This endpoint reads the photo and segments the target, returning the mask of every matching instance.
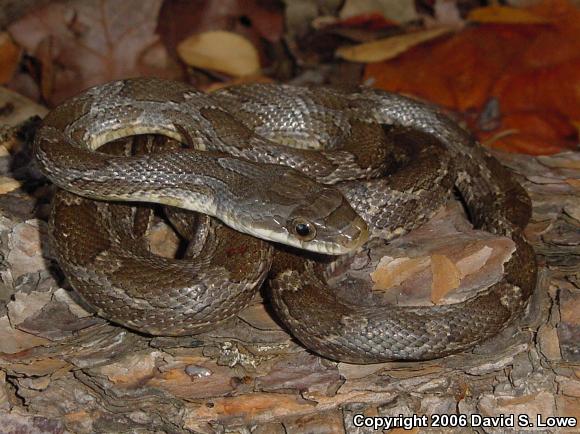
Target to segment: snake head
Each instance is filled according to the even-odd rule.
[[[341,193],[333,188],[324,187],[308,193],[303,202],[294,208],[286,222],[285,228],[288,233],[288,244],[311,251],[328,254],[343,254],[354,250],[363,244],[368,238],[368,228],[363,219],[355,212]]]
[[[353,209],[338,189],[320,184],[292,169],[269,165],[270,169],[262,175],[264,180],[258,188],[251,188],[251,196],[242,208],[253,211],[238,218],[238,221],[251,220],[251,224],[244,228],[236,228],[252,235],[268,240],[319,253],[335,255],[344,254],[354,250],[368,240],[368,229],[366,223]]]

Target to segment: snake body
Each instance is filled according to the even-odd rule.
[[[56,107],[45,119],[35,138],[35,155],[44,174],[60,188],[55,198],[49,227],[60,265],[76,290],[101,316],[148,334],[179,335],[201,332],[242,309],[269,274],[273,307],[293,335],[309,349],[334,360],[368,363],[394,359],[418,360],[439,357],[465,349],[496,333],[522,311],[536,283],[535,255],[521,233],[531,213],[530,198],[510,174],[463,130],[436,108],[402,96],[368,88],[312,88],[258,84],[235,86],[207,96],[184,84],[156,79],[129,79],[94,87]],[[453,184],[462,195],[475,226],[512,238],[516,245],[501,281],[461,304],[430,307],[366,307],[350,305],[338,299],[324,281],[324,267],[313,259],[303,259],[293,248],[333,255],[351,252],[365,242],[369,233],[389,239],[423,222],[446,199]],[[112,205],[101,201],[150,202],[179,207],[209,215],[192,254],[186,259],[164,259],[147,251],[142,235],[146,218],[127,204]],[[136,134],[161,134],[185,143],[185,150],[121,157],[95,151],[107,141]],[[257,238],[293,246],[274,256],[272,245]]]

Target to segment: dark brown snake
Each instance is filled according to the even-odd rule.
[[[490,156],[469,134],[434,107],[405,97],[369,88],[307,88],[282,85],[254,84],[231,87],[208,96],[185,84],[155,79],[130,79],[94,87],[58,106],[45,119],[35,138],[35,155],[43,172],[58,188],[50,221],[50,232],[61,267],[75,289],[100,315],[122,325],[153,335],[184,335],[205,331],[244,308],[270,272],[271,301],[279,318],[306,348],[331,359],[356,363],[371,363],[395,359],[420,360],[436,358],[466,349],[495,334],[522,311],[536,284],[535,254],[521,233],[531,214],[530,198],[505,168]],[[452,185],[460,192],[475,226],[513,239],[517,248],[506,263],[503,279],[463,303],[428,307],[373,307],[353,305],[340,300],[325,282],[322,262],[303,258],[294,247],[335,256],[355,250],[367,240],[368,232],[388,240],[424,222],[447,198]],[[163,258],[148,251],[143,236],[150,219],[138,208],[104,201],[149,202],[180,207],[217,218],[204,218],[187,255],[180,259]],[[106,141],[139,134],[160,134],[183,142],[183,149],[125,156],[95,152]],[[274,254],[273,245],[261,239],[292,246]]]

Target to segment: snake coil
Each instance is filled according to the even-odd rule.
[[[392,359],[419,360],[439,357],[469,348],[496,333],[522,311],[536,283],[535,254],[521,233],[531,214],[530,198],[514,178],[465,131],[436,108],[402,96],[368,88],[309,88],[269,84],[254,84],[231,87],[208,96],[182,83],[150,78],[117,81],[91,88],[55,108],[45,119],[35,138],[35,155],[44,174],[60,188],[54,200],[49,229],[62,268],[76,291],[102,316],[130,328],[154,335],[183,335],[205,331],[244,308],[270,272],[271,298],[275,311],[294,336],[309,349],[331,359],[356,363],[373,363]],[[464,303],[430,307],[360,307],[339,300],[324,280],[320,265],[293,252],[275,253],[270,241],[333,256],[355,250],[372,234],[390,238],[423,223],[446,198],[453,186],[461,193],[475,227],[512,238],[516,246],[501,280]],[[181,259],[162,258],[149,252],[143,238],[149,217],[127,202],[149,202],[179,207],[206,215],[190,257]],[[110,155],[96,150],[113,139],[139,134],[161,134],[184,143],[185,150],[133,155]],[[407,165],[397,170],[403,160]]]

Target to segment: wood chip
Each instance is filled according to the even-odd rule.
[[[558,336],[557,329],[553,327],[548,325],[543,325],[539,330],[537,336],[538,343],[540,347],[541,352],[547,359],[552,361],[561,359],[561,350]]]
[[[28,333],[12,328],[9,320],[7,316],[0,318],[0,353],[13,354],[37,346],[49,343],[49,340],[37,337]]]
[[[476,252],[460,260],[455,264],[458,270],[460,277],[461,278],[474,273],[481,269],[486,263],[490,257],[493,252],[492,248],[488,246],[484,246]]]
[[[373,290],[385,290],[401,284],[405,280],[428,267],[430,262],[428,257],[412,258],[392,258],[387,256],[382,258],[375,270],[370,276],[374,283]]]
[[[450,291],[459,287],[460,281],[460,272],[456,266],[447,256],[435,254],[431,256],[431,267],[433,278],[431,296],[431,300],[435,305]]]

